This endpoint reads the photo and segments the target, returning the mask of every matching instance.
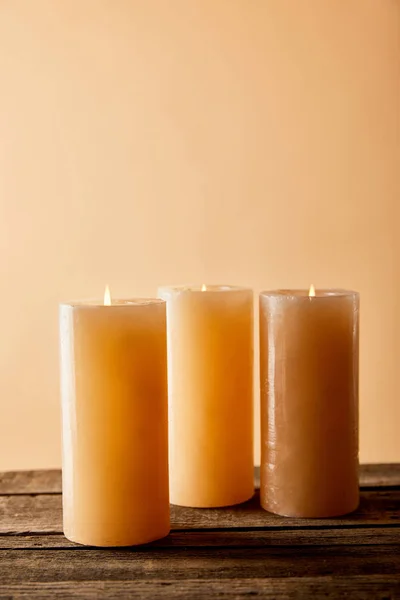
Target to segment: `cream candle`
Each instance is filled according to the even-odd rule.
[[[159,293],[167,302],[170,450],[169,454],[171,503],[179,505],[197,507],[214,507],[230,505],[245,501],[253,495],[253,295],[250,289],[226,286],[180,286],[159,289]]]
[[[359,502],[358,467],[358,383],[359,297],[356,292],[338,290],[316,291],[312,288],[310,292],[286,290],[260,293],[261,432],[261,504],[265,509],[285,516],[306,517],[329,517],[347,513],[356,509]]]
[[[96,302],[83,302],[60,305],[61,381],[63,427],[63,509],[64,531],[67,538],[79,543],[98,546],[121,546],[145,543],[167,535],[170,530],[168,477],[166,325],[165,301],[159,300],[146,300],[112,301],[105,299],[106,305]]]

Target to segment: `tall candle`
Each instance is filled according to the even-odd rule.
[[[347,513],[356,509],[359,502],[358,467],[358,371],[359,339],[359,297],[356,292],[337,290],[317,291],[314,297],[307,291],[284,291],[262,292],[260,296],[261,434],[261,504],[266,510],[286,516],[303,517],[329,517]]]
[[[60,306],[61,380],[63,428],[63,515],[65,536],[73,541],[94,546],[120,546],[140,544],[166,536],[170,530],[169,510],[168,469],[166,323],[165,301],[160,300],[114,301],[110,306],[94,302],[64,304]]]
[[[215,507],[231,505],[248,500],[253,494],[253,296],[250,289],[226,286],[179,286],[159,289],[159,293],[167,302],[170,448],[169,458],[171,503],[179,505],[197,507]]]

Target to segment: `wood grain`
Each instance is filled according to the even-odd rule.
[[[158,580],[177,580],[194,579],[203,580],[216,578],[228,580],[239,578],[347,576],[391,575],[400,573],[400,546],[392,546],[390,553],[387,546],[304,546],[296,549],[288,547],[270,547],[249,549],[243,548],[169,548],[167,553],[162,549],[150,547],[119,549],[106,549],[24,550],[1,550],[0,586],[19,582],[96,581],[119,581],[139,579]]]
[[[45,600],[79,598],[83,600],[98,600],[107,599],[125,600],[129,598],[148,598],[152,600],[188,599],[199,600],[213,598],[243,600],[251,598],[270,600],[280,599],[289,600],[314,600],[344,598],[351,600],[369,600],[373,599],[394,600],[400,598],[400,581],[397,575],[354,576],[338,577],[334,576],[274,578],[266,576],[261,578],[239,578],[229,580],[229,586],[224,579],[212,578],[200,582],[197,578],[183,580],[163,580],[87,581],[73,582],[69,581],[49,582],[25,582],[3,585],[0,590],[0,600],[12,598],[16,600],[27,600],[38,598]]]
[[[0,495],[21,494],[46,494],[61,493],[61,470],[38,470],[35,471],[0,472]]]
[[[0,600],[42,598],[78,598],[88,599],[139,598],[150,599],[189,598],[193,600],[212,597],[234,599],[254,597],[272,599],[346,598],[365,600],[372,598],[400,600],[400,465],[365,465],[360,472],[362,488],[360,508],[355,513],[339,519],[290,519],[267,513],[260,508],[258,491],[250,502],[225,509],[195,509],[171,506],[172,532],[168,537],[145,546],[128,548],[99,549],[77,545],[69,541],[62,535],[61,481],[59,470],[0,474]]]
[[[371,525],[391,525],[400,524],[400,489],[391,490],[369,490],[361,492],[361,502],[358,511],[345,517],[332,519],[309,519],[285,518],[267,512],[260,508],[258,492],[251,501],[233,507],[221,509],[195,509],[183,507],[171,506],[171,520],[173,530],[189,530],[251,528],[312,527],[333,527]],[[0,497],[0,534],[45,533],[62,533],[62,508],[60,495],[17,495]]]
[[[172,547],[190,547],[217,548],[236,547],[249,548],[269,546],[287,546],[292,547],[334,545],[398,545],[400,537],[400,527],[360,527],[359,528],[305,529],[295,528],[281,529],[229,530],[173,531],[165,538],[149,544],[149,547],[168,549]],[[23,534],[21,535],[0,535],[0,550],[23,549],[29,550],[44,549],[77,549],[84,550],[85,548],[68,540],[61,534]]]
[[[400,486],[400,464],[366,464],[360,466],[360,483],[361,487],[389,487]]]
[[[37,471],[28,471],[6,472],[0,473],[0,495],[19,494],[48,494],[61,493],[61,470],[39,470]],[[386,464],[384,465],[374,464],[360,466],[360,483],[361,487],[391,487],[400,486],[400,464]],[[255,487],[259,489],[259,467],[255,467]]]

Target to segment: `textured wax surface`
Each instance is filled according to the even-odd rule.
[[[332,516],[352,511],[358,504],[358,295],[353,293],[326,294],[311,298],[301,292],[278,294],[261,294],[260,299],[260,367],[261,389],[261,501],[264,508],[283,515],[303,517],[317,517]]]

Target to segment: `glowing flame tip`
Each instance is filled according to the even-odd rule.
[[[315,295],[315,288],[313,284],[310,285],[309,293],[309,297],[315,297],[316,293]]]
[[[202,284],[201,291],[203,292],[207,290],[206,284]]]
[[[104,299],[104,305],[106,306],[110,306],[111,304],[111,297],[110,290],[108,285],[107,284],[105,288]]]

